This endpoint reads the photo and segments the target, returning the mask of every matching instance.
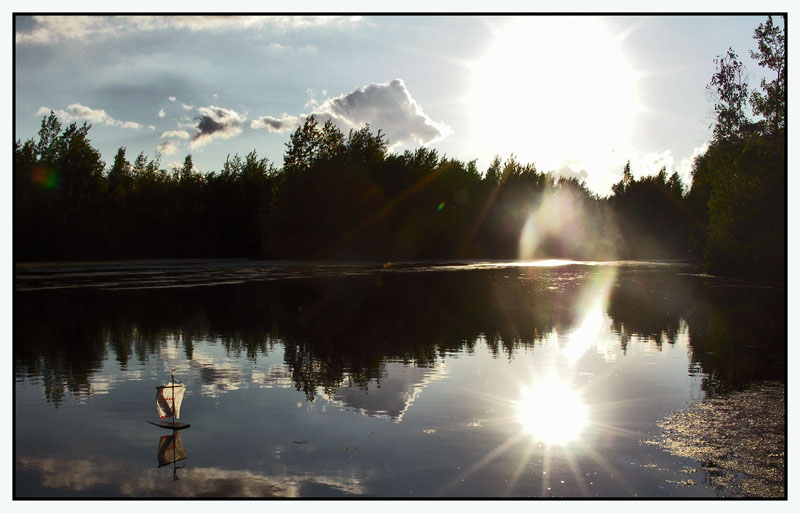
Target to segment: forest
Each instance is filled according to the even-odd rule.
[[[718,58],[707,89],[715,105],[709,149],[694,160],[691,184],[663,168],[658,174],[634,179],[629,161],[609,196],[598,196],[577,180],[558,177],[514,158],[495,158],[485,170],[478,169],[476,161],[463,162],[426,147],[390,154],[385,134],[367,125],[346,134],[330,122],[321,125],[311,116],[288,139],[281,167],[253,152],[228,157],[220,170],[198,174],[189,154],[180,168],[164,169],[157,153],[151,159],[142,152],[131,160],[122,146],[108,166],[90,142],[90,124],[64,126],[53,112],[43,117],[37,138],[15,141],[13,170],[14,192],[13,249],[15,261],[124,258],[206,258],[239,257],[274,259],[350,260],[567,258],[589,260],[634,259],[679,259],[695,262],[711,273],[765,282],[785,282],[787,245],[786,76],[785,29],[769,18],[754,31],[757,49],[749,54],[772,76],[751,91],[743,65],[732,48]]]

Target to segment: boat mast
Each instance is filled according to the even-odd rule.
[[[173,466],[173,481],[178,480],[176,463],[178,444],[177,431],[173,429],[172,441],[173,445],[173,462],[172,460]]]
[[[175,369],[171,369],[171,375],[172,397],[172,421],[173,429],[174,431],[175,423],[175,394],[174,373]]]

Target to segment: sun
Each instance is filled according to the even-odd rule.
[[[629,132],[639,108],[636,73],[622,48],[623,37],[612,32],[601,18],[574,16],[516,17],[504,24],[492,28],[494,37],[485,52],[473,67],[473,86],[474,120],[478,143],[494,154],[506,157],[513,153],[524,162],[536,162],[540,171],[557,170],[561,165],[589,161],[618,148]]]

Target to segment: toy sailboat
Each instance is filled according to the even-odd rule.
[[[159,416],[162,420],[159,422],[148,422],[162,428],[177,430],[189,428],[191,424],[176,422],[180,417],[180,408],[186,389],[185,384],[175,381],[174,370],[171,371],[171,383],[156,387],[156,405]],[[169,418],[171,416],[171,420],[163,420]]]

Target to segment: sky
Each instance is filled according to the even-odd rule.
[[[290,134],[311,113],[322,123],[330,118],[345,134],[366,124],[385,134],[393,153],[425,146],[466,162],[476,159],[478,170],[485,171],[495,155],[535,164],[539,171],[577,177],[598,194],[607,195],[629,160],[635,177],[656,173],[664,166],[690,184],[692,158],[703,151],[710,138],[714,110],[706,87],[715,68],[713,59],[732,47],[744,61],[752,88],[757,87],[764,73],[748,54],[757,47],[752,34],[766,16],[722,15],[450,15],[194,16],[181,15],[113,16],[14,16],[14,139],[24,141],[37,135],[43,116],[53,110],[63,122],[91,123],[89,138],[109,166],[121,146],[131,162],[141,152],[151,159],[160,154],[162,168],[180,166],[189,153],[198,172],[221,171],[226,157],[253,151],[280,167]]]

